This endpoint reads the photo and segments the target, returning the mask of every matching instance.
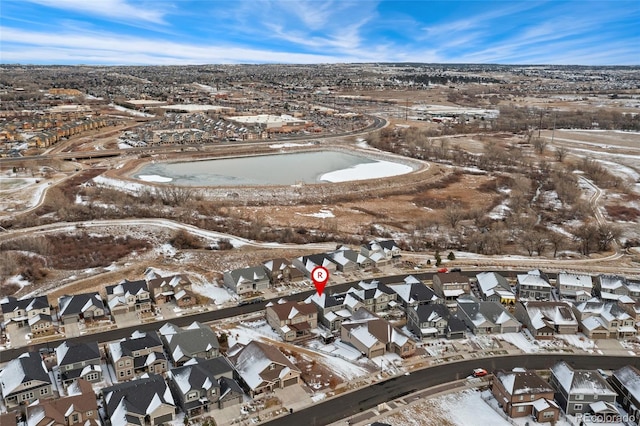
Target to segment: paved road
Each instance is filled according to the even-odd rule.
[[[624,357],[612,356],[560,354],[546,355],[523,355],[505,356],[487,359],[469,360],[445,364],[416,371],[407,376],[399,376],[386,381],[377,383],[333,399],[313,405],[307,408],[265,423],[270,426],[313,425],[324,425],[335,422],[374,407],[381,403],[393,400],[422,389],[457,380],[468,376],[474,368],[484,368],[490,371],[501,369],[509,370],[519,366],[530,369],[547,369],[560,360],[567,361],[573,368],[597,369],[616,369],[626,365],[640,366],[640,358],[632,356]]]

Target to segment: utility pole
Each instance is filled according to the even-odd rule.
[[[557,114],[554,114],[554,119],[552,133],[551,144],[553,144],[554,140],[554,136],[555,132],[556,122]]]

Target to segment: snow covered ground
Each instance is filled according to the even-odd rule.
[[[489,391],[480,392],[473,390],[444,395],[436,398],[423,400],[389,416],[379,420],[394,426],[471,426],[480,425],[503,426],[534,424],[531,418],[525,418],[506,420],[502,413],[497,412],[497,402],[493,398]],[[555,425],[560,426],[568,426],[572,425],[566,420],[561,418]],[[489,405],[496,403],[495,407]]]
[[[341,182],[361,180],[379,178],[399,175],[409,173],[413,171],[412,167],[402,164],[385,161],[378,161],[371,163],[358,164],[352,167],[346,169],[338,170],[323,174],[319,179],[321,181],[334,182]]]
[[[192,284],[192,290],[197,293],[209,298],[213,300],[216,305],[221,305],[237,297],[232,293],[225,287],[221,287],[216,284],[206,281],[199,284]]]
[[[144,181],[149,182],[154,182],[165,183],[170,182],[174,179],[167,177],[156,175],[138,175],[137,178]]]
[[[334,218],[335,216],[331,210],[332,209],[320,209],[318,213],[305,214],[299,213],[295,213],[298,215],[310,217],[321,218]]]

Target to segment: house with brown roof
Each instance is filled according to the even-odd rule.
[[[383,355],[388,352],[395,353],[404,358],[411,356],[415,354],[416,346],[416,342],[392,325],[363,308],[361,308],[352,316],[351,320],[342,323],[341,330],[341,340],[350,344],[355,347],[368,358],[372,358]]]
[[[544,301],[517,302],[514,315],[517,320],[521,322],[536,339],[552,339],[555,334],[576,334],[578,331],[578,322],[573,312],[570,304],[566,302]]]
[[[313,304],[309,304],[302,302],[290,302],[281,300],[276,304],[269,304],[266,308],[266,319],[270,326],[282,337],[284,341],[294,341],[306,338],[311,335],[311,330],[317,328],[317,317],[318,313],[316,308]]]
[[[283,354],[275,347],[256,341],[251,341],[246,346],[237,344],[230,348],[227,354],[237,373],[236,379],[245,387],[251,397],[267,392],[288,387],[300,383],[301,371]]]
[[[68,396],[42,402],[28,409],[27,426],[48,426],[55,425],[72,426],[76,424],[80,424],[84,426],[100,426],[96,396],[90,383],[82,379],[80,379],[67,389]]]
[[[300,281],[304,279],[304,274],[288,260],[283,258],[277,258],[263,262],[264,268],[270,280],[271,284],[282,282]]]
[[[180,307],[186,307],[195,305],[197,301],[196,295],[192,292],[192,283],[186,276],[178,275],[174,275],[169,277],[157,277],[147,281],[150,297],[156,305],[161,305],[168,302],[175,302]]]
[[[459,272],[450,272],[448,273],[436,273],[433,277],[433,289],[438,296],[444,299],[448,307],[455,308],[457,299],[461,295],[470,293],[470,285],[468,277],[464,276]]]
[[[555,390],[534,371],[497,371],[492,382],[492,393],[502,410],[510,417],[514,418],[532,416],[540,423],[550,422],[553,424],[558,420],[560,409],[554,400],[554,394]]]

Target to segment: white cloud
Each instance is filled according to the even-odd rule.
[[[150,7],[151,4],[156,5],[160,2],[149,3],[145,2],[134,5],[124,0],[31,0],[25,0],[30,2],[49,7],[84,13],[88,15],[99,16],[109,18],[116,21],[131,21],[140,20],[160,24],[164,24],[163,16],[164,12],[154,8]]]

